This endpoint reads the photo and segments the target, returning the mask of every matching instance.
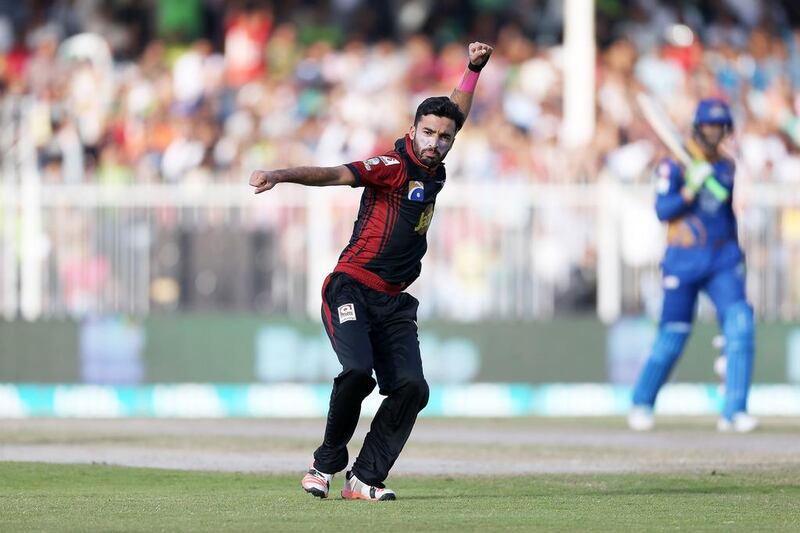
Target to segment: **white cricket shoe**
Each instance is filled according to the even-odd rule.
[[[312,465],[301,481],[301,485],[304,490],[314,496],[321,498],[327,498],[330,490],[330,483],[334,476],[333,474],[328,474],[321,472],[316,469]]]
[[[723,417],[718,420],[717,427],[718,431],[723,432],[749,433],[756,429],[759,425],[758,419],[744,412],[739,412],[734,415],[732,419],[728,419]]]
[[[628,416],[628,425],[631,430],[638,431],[649,431],[653,429],[655,425],[655,421],[652,408],[640,405],[638,406],[633,406]]]
[[[359,480],[351,471],[346,472],[346,481],[341,494],[343,499],[354,500],[359,499],[373,501],[379,501],[396,500],[396,495],[392,490],[382,486],[374,486],[368,485]]]

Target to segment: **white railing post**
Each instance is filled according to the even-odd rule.
[[[19,146],[18,139],[18,130],[17,99],[7,96],[3,102],[1,123],[5,126],[0,129],[0,148],[2,152],[3,165],[2,170],[3,177],[2,181],[3,189],[0,199],[0,212],[2,212],[2,243],[0,243],[0,254],[2,261],[2,268],[0,272],[2,276],[2,315],[7,320],[12,320],[17,316],[19,307],[17,250],[17,218],[18,210],[16,189],[19,182],[17,168]]]
[[[20,256],[21,274],[21,299],[20,306],[23,318],[27,320],[34,320],[40,317],[42,309],[42,284],[43,236],[42,227],[41,178],[37,167],[36,152],[31,136],[29,120],[22,119],[20,127],[19,148],[21,187],[21,252]],[[24,100],[22,104],[22,117],[31,117],[31,100]]]
[[[601,321],[607,324],[614,322],[620,316],[622,308],[622,288],[621,255],[619,240],[619,232],[615,199],[619,198],[619,185],[610,174],[604,171],[600,173],[598,201],[596,208],[597,212],[597,314]]]

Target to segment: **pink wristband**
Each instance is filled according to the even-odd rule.
[[[474,92],[476,86],[478,81],[479,73],[469,69],[467,69],[464,74],[458,88],[459,91],[468,92]]]

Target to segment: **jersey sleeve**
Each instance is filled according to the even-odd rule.
[[[395,188],[402,186],[404,181],[404,176],[403,165],[401,160],[399,154],[392,152],[382,155],[373,157],[363,161],[357,161],[345,164],[354,175],[356,180],[354,187]]]
[[[657,193],[655,209],[657,217],[662,221],[667,221],[675,219],[685,213],[689,208],[690,204],[687,204],[680,192],[682,187],[683,179],[683,173],[678,164],[671,160],[665,159],[658,164],[654,173],[656,181],[656,189]]]

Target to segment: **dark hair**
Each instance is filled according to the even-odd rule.
[[[452,119],[456,125],[456,131],[460,130],[465,121],[465,116],[454,102],[445,96],[440,96],[436,97],[430,97],[424,100],[417,108],[414,120],[415,127],[423,115],[433,115]]]

